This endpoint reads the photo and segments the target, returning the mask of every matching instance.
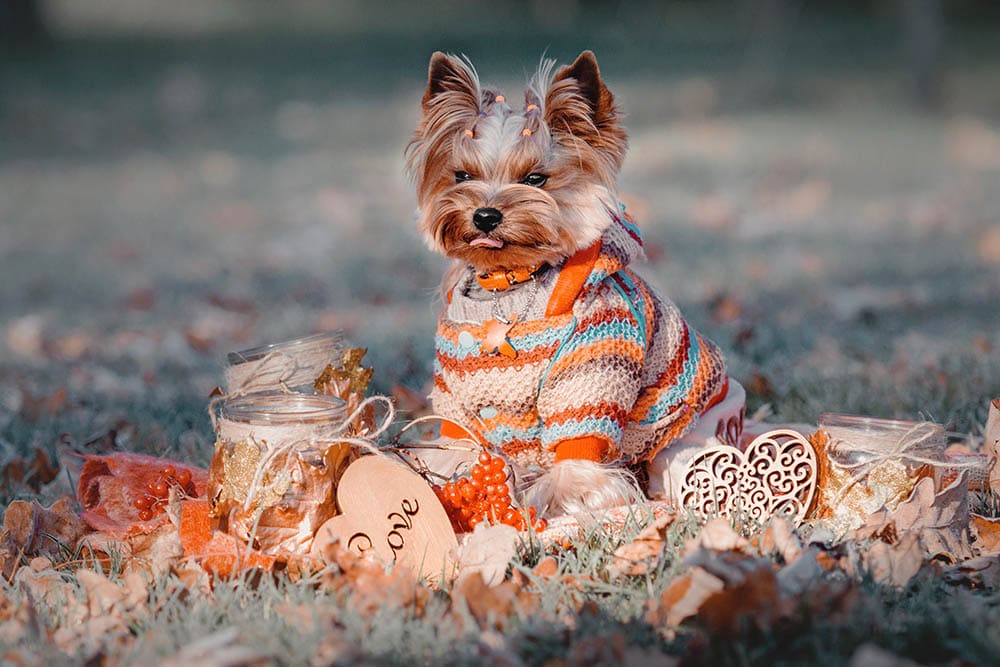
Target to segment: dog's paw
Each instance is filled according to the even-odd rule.
[[[569,459],[557,463],[549,470],[532,481],[525,492],[527,505],[537,507],[541,514],[548,517],[570,514],[588,513],[613,507],[641,502],[645,499],[633,474],[623,468],[604,465],[587,460]]]

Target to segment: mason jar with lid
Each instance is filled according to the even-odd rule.
[[[309,394],[314,393],[313,383],[322,373],[328,364],[337,364],[344,350],[343,338],[340,332],[327,332],[233,352],[227,355],[228,366],[225,372],[228,394],[244,394],[274,391],[291,391]]]
[[[321,524],[336,514],[336,486],[343,472],[355,456],[355,448],[339,439],[347,435],[346,408],[343,400],[329,396],[288,393],[269,393],[240,396],[225,401],[217,421],[216,444],[209,472],[208,493],[213,528],[229,532],[255,548],[272,555],[301,555],[307,553],[315,533]]]

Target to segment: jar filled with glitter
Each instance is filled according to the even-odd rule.
[[[922,477],[935,475],[948,464],[945,456],[946,438],[943,426],[932,422],[917,422],[830,413],[820,415],[818,424],[820,430],[813,439],[821,467],[818,486],[817,518],[825,521],[838,532],[845,532],[863,524],[867,516],[883,507],[892,510],[910,495],[916,482]]]
[[[209,471],[208,494],[212,527],[232,534],[259,550],[272,555],[287,556],[307,554],[319,525],[336,514],[335,494],[338,481],[349,463],[356,457],[354,447],[340,440],[349,432],[345,402],[335,397],[273,393],[248,395],[226,400],[217,420],[215,449]]]
[[[234,395],[279,391],[312,394],[314,382],[330,364],[337,364],[344,352],[344,342],[340,332],[326,332],[314,335],[229,353],[227,357],[228,365],[226,371],[227,394]]]

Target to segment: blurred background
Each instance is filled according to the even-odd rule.
[[[626,112],[632,147],[621,180],[629,209],[645,232],[649,259],[640,269],[677,302],[696,326],[723,345],[733,374],[749,388],[752,409],[768,403],[781,419],[813,421],[822,410],[936,420],[972,432],[985,420],[985,400],[1000,393],[1000,6],[995,2],[913,0],[823,3],[788,0],[612,2],[589,0],[494,0],[488,6],[439,0],[391,5],[357,1],[269,0],[5,0],[0,6],[0,445],[7,452],[50,446],[61,436],[80,443],[111,433],[116,445],[205,459],[211,436],[205,409],[209,391],[220,382],[224,352],[339,328],[366,348],[380,392],[401,385],[422,395],[431,372],[437,284],[445,262],[427,251],[415,231],[413,190],[404,175],[402,154],[417,116],[431,52],[467,53],[484,78],[516,95],[544,53],[568,63],[584,48],[596,51],[605,78]]]

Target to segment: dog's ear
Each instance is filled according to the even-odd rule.
[[[627,137],[613,95],[603,82],[595,55],[588,50],[581,53],[571,65],[561,68],[554,76],[546,92],[544,108],[546,122],[553,133],[567,133],[584,140],[595,148],[604,152],[620,167],[627,145]]]
[[[431,57],[428,70],[428,84],[421,103],[425,108],[436,98],[446,93],[450,93],[456,103],[465,103],[477,110],[480,96],[478,76],[471,64],[456,57],[440,52],[435,52]]]

